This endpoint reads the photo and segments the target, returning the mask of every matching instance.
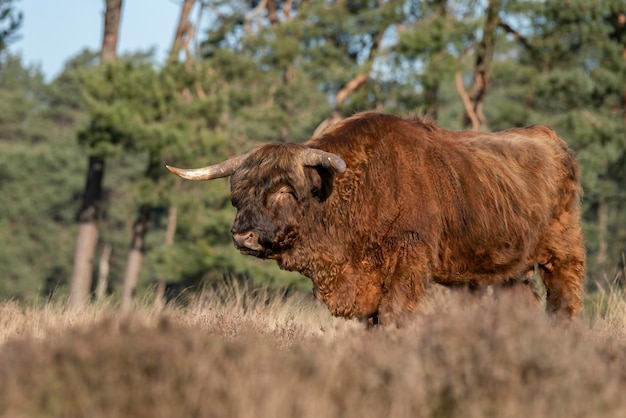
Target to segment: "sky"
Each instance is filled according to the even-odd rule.
[[[20,0],[15,3],[15,7],[23,12],[24,18],[20,32],[21,38],[9,46],[10,51],[21,54],[25,64],[39,67],[48,81],[55,77],[62,69],[65,61],[85,48],[98,51],[101,45],[103,24],[104,0]],[[147,50],[152,47],[156,48],[158,61],[163,61],[172,42],[180,11],[180,0],[123,0],[122,16],[118,46],[118,54]]]

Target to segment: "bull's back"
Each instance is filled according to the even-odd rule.
[[[575,194],[575,161],[564,143],[548,128],[539,126],[491,134],[463,131],[451,132],[420,121],[410,121],[387,115],[365,114],[346,121],[309,144],[342,156],[348,167],[346,173],[336,179],[334,212],[339,211],[341,219],[358,238],[361,245],[368,237],[372,245],[384,241],[410,244],[417,237],[431,249],[435,272],[443,280],[455,280],[459,274],[482,276],[516,274],[527,267],[545,226],[554,215],[553,210]]]
[[[547,230],[547,226],[556,215],[555,211],[564,206],[576,193],[572,188],[569,174],[572,157],[560,139],[554,138],[549,130],[531,128],[527,129],[516,129],[495,134],[476,134],[460,135],[444,147],[449,154],[447,171],[455,173],[435,181],[435,187],[443,189],[456,187],[457,192],[451,199],[445,198],[440,200],[445,234],[440,239],[439,274],[450,279],[459,274],[476,276],[478,281],[485,282],[487,276],[515,276],[528,267],[536,257],[537,248]]]

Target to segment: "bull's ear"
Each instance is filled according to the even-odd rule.
[[[328,197],[333,193],[334,179],[336,174],[334,170],[325,167],[321,165],[317,165],[306,170],[310,176],[311,192],[313,196],[322,202],[328,199]]]

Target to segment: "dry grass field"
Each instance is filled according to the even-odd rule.
[[[620,292],[602,292],[588,299],[583,317],[573,324],[552,323],[540,308],[521,305],[506,297],[468,301],[466,296],[435,289],[418,318],[402,329],[382,328],[367,329],[360,323],[332,318],[318,305],[307,295],[288,295],[236,284],[204,293],[187,306],[158,309],[144,305],[125,313],[110,304],[93,305],[78,313],[53,305],[37,309],[6,302],[0,306],[0,416],[5,417],[566,417],[626,417],[626,301]]]

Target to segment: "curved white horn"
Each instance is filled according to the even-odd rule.
[[[189,180],[202,181],[231,176],[237,169],[241,163],[249,154],[245,154],[227,160],[218,164],[192,169],[182,169],[167,165],[165,166],[169,171],[178,176]]]
[[[346,169],[346,164],[342,158],[335,154],[313,148],[308,148],[303,151],[303,158],[305,165],[312,166],[321,165],[327,168],[332,169],[338,173],[343,173]]]

